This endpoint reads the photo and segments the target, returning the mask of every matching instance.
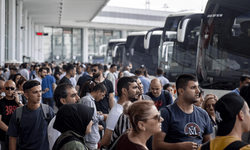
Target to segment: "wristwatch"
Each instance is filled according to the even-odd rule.
[[[23,103],[22,102],[22,101],[19,101],[18,105]]]

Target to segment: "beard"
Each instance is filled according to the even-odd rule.
[[[93,78],[98,78],[100,75],[100,73],[93,73]]]

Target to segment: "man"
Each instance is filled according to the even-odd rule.
[[[15,67],[11,67],[10,70],[10,74],[9,79],[10,81],[17,72],[17,68]]]
[[[156,71],[157,78],[161,80],[162,85],[164,86],[164,85],[169,83],[169,80],[163,76],[163,72],[164,73],[162,68],[157,68]]]
[[[38,77],[34,78],[33,80],[39,81],[42,86],[42,83],[43,77],[44,79],[47,74],[47,69],[45,68],[40,68],[38,72]]]
[[[55,90],[53,97],[56,105],[59,110],[61,106],[65,104],[75,103],[79,102],[80,99],[75,89],[71,83],[63,83],[59,85],[58,85]],[[47,129],[48,133],[49,146],[50,150],[52,150],[54,144],[56,140],[61,134],[61,133],[53,128],[54,123],[56,118],[56,115],[50,122]]]
[[[114,91],[115,91],[116,78],[115,74],[117,70],[117,66],[114,64],[113,63],[110,67],[109,71],[110,69],[110,71],[107,76],[106,79],[111,81],[112,82]]]
[[[242,141],[241,140],[242,134],[250,131],[250,119],[249,108],[247,104],[243,98],[235,93],[230,93],[221,97],[215,105],[215,110],[217,123],[218,127],[217,136],[211,141],[203,145],[199,150],[202,148],[205,148],[213,150],[245,150],[250,149],[250,145],[249,144]]]
[[[2,99],[0,101],[0,134],[1,132],[0,136],[1,146],[2,150],[8,149],[8,142],[9,142],[6,137],[6,133],[8,129],[9,123],[12,115],[16,108],[20,106],[23,106],[22,102],[19,100],[18,93],[14,90],[16,89],[16,85],[12,80],[8,80],[4,85],[4,87],[3,91],[5,92],[6,96]]]
[[[124,67],[123,77],[135,76],[134,75],[133,73],[130,73],[130,68],[131,67],[128,66]]]
[[[76,73],[76,69],[72,64],[68,64],[66,70],[66,75],[60,80],[59,85],[63,83],[71,83],[73,85],[70,79],[70,78],[74,77]]]
[[[168,105],[173,103],[173,100],[171,95],[168,91],[164,90],[163,91],[163,87],[160,79],[156,78],[152,80],[150,86],[150,92],[147,93],[148,96],[151,97],[151,98],[155,103],[156,108],[159,110],[162,108],[164,108]]]
[[[91,65],[87,65],[87,68],[83,75],[79,78],[77,82],[76,89],[78,93],[79,96],[80,94],[82,87],[86,81],[93,79],[92,78],[92,76]]]
[[[236,93],[236,94],[240,95],[240,91],[243,86],[246,86],[250,84],[250,76],[248,75],[243,75],[240,77],[240,81],[239,84],[240,84],[239,88],[234,89],[232,92]]]
[[[4,87],[5,81],[3,77],[0,77],[0,99],[4,98],[5,96]]]
[[[75,66],[69,63],[66,67],[66,72],[61,75],[60,76],[60,80],[59,84],[62,83],[69,83],[69,80],[71,84],[75,87],[76,85],[76,81],[74,77],[75,77],[76,72],[76,68],[74,67]],[[63,70],[65,69],[64,67],[66,66],[63,66]]]
[[[76,82],[78,82],[78,80],[83,74],[83,66],[81,65],[76,68],[77,72],[76,76],[75,77]]]
[[[118,119],[122,113],[123,111],[123,104],[126,102],[130,101],[132,102],[139,99],[139,94],[140,92],[138,88],[137,81],[136,79],[129,77],[123,77],[119,79],[117,86],[117,90],[119,98],[117,102],[110,112],[107,119],[106,124],[106,129],[103,137],[100,143],[102,146],[106,146],[106,147],[110,144],[111,138],[111,136],[113,132]]]
[[[26,82],[23,86],[24,94],[28,101],[27,105],[23,106],[22,115],[22,117],[18,126],[16,119],[16,113],[14,112],[11,118],[8,130],[6,134],[10,136],[9,143],[9,149],[12,150],[16,150],[17,138],[19,135],[20,145],[20,150],[29,149],[41,150],[45,150],[49,149],[49,145],[48,141],[47,130],[48,122],[45,117],[43,113],[44,113],[40,103],[42,93],[41,92],[41,86],[39,82],[34,80],[31,80]],[[47,117],[48,115],[50,119],[54,117],[54,113],[51,107],[47,106],[49,107],[49,113],[47,113]]]
[[[108,115],[106,114],[101,114],[97,113],[97,110],[95,105],[95,101],[99,101],[102,100],[105,95],[107,91],[107,90],[103,84],[101,82],[100,84],[96,84],[93,88],[93,90],[81,99],[80,103],[84,103],[83,104],[92,108],[94,108],[93,121],[92,119],[93,123],[91,129],[91,133],[90,133],[84,137],[86,141],[86,143],[89,147],[89,148],[93,149],[97,149],[97,143],[99,142],[100,138],[99,129],[103,129],[103,127],[97,124],[101,121],[106,121]]]
[[[49,104],[49,105],[53,110],[54,105],[53,94],[55,90],[56,86],[56,82],[54,77],[49,74],[51,74],[51,70],[50,68],[46,68],[46,69],[48,73],[42,81],[42,89],[44,92],[47,88],[48,90],[48,91],[42,95],[42,100],[44,104]]]
[[[158,150],[167,150],[171,149],[184,150],[198,149],[198,146],[203,143],[211,140],[210,134],[213,133],[213,130],[210,118],[209,117],[205,110],[195,106],[192,104],[199,100],[199,87],[197,79],[195,76],[188,74],[182,74],[177,78],[176,82],[176,86],[178,98],[176,102],[171,105],[169,105],[165,108],[161,109],[161,115],[164,120],[162,123],[162,132],[155,134],[153,138],[153,149]]]
[[[140,79],[142,83],[144,88],[142,89],[144,90],[143,94],[146,94],[148,91],[150,87],[150,80],[144,76],[143,77],[143,73],[141,69],[136,69],[135,71],[135,75]]]
[[[104,67],[104,74],[103,72],[104,76],[103,74],[104,78],[106,78],[110,71],[109,70],[108,65],[105,64]]]
[[[107,92],[103,100],[96,102],[96,106],[98,111],[100,111],[105,114],[108,114],[109,112],[109,110],[111,110],[114,104],[113,94],[114,90],[113,87],[112,82],[108,80],[103,77],[103,66],[100,64],[94,64],[91,66],[93,74],[93,78],[92,80],[97,83],[103,83],[105,86],[107,90]]]
[[[23,66],[22,69],[19,70],[19,73],[23,76],[28,80],[29,80],[29,71],[25,68],[27,68],[27,63],[23,63],[22,66]]]

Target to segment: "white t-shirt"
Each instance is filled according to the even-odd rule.
[[[42,79],[38,77],[34,78],[33,80],[39,81],[41,86],[42,86]]]
[[[117,103],[116,103],[109,113],[108,117],[106,121],[106,128],[113,131],[120,116],[123,112],[123,106]]]
[[[52,150],[54,144],[57,139],[61,134],[62,133],[57,130],[53,128],[54,123],[56,118],[56,116],[54,116],[52,120],[50,122],[47,129],[48,134],[49,148],[51,150]]]

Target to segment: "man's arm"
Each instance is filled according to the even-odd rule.
[[[105,133],[104,131],[104,135],[100,142],[101,147],[102,146],[104,146],[108,147],[110,143],[111,139],[111,134],[112,136],[113,131],[106,128]]]
[[[166,133],[162,132],[158,133],[153,136],[153,149],[156,150],[188,150],[197,149],[198,147],[197,143],[191,142],[186,142],[174,143],[170,143],[164,142],[164,139],[166,135]]]
[[[109,104],[110,110],[113,108],[114,104],[114,99],[113,92],[111,93],[109,93]]]
[[[54,92],[56,88],[56,84],[54,83],[52,84],[53,92]]]
[[[16,150],[17,137],[14,137],[10,136],[9,141],[9,150]]]
[[[211,135],[212,134],[207,134],[209,135],[203,135],[203,143],[205,143],[211,140],[212,140]]]
[[[0,127],[3,131],[7,132],[8,128],[8,127],[2,120],[2,115],[0,115]]]

